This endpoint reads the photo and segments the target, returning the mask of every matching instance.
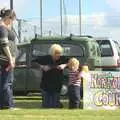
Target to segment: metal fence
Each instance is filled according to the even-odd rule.
[[[36,34],[40,34],[40,30],[39,26],[33,24],[27,21],[19,19],[19,21],[17,18],[17,22],[14,24],[13,25],[14,30],[18,39],[17,38],[17,43],[26,42],[30,42],[30,40],[34,38]]]

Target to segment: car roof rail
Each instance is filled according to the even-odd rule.
[[[84,37],[93,38],[93,36],[89,35],[78,35],[70,34],[70,37],[74,37],[72,36],[79,37]]]

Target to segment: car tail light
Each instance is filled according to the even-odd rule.
[[[117,65],[120,66],[120,58],[118,59],[117,60]]]

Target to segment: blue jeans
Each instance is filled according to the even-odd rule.
[[[12,88],[13,86],[12,87],[13,81],[13,77],[14,79],[13,74],[13,70],[7,71],[6,72],[5,67],[1,67],[0,74],[0,109],[5,108],[9,108],[13,107],[13,92]]]
[[[71,85],[68,87],[68,91],[69,103],[69,107],[70,109],[75,108],[79,108],[80,106],[80,86]]]
[[[54,92],[50,93],[46,91],[43,90],[42,93],[42,104],[43,108],[57,108],[59,105],[60,97],[60,93],[58,92]]]

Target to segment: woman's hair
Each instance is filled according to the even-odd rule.
[[[11,19],[15,19],[16,17],[16,15],[14,11],[10,9],[1,9],[0,12],[0,17],[2,18],[6,18],[7,17]]]
[[[50,48],[50,52],[49,50],[50,54],[58,53],[61,53],[62,55],[63,51],[63,48],[58,44],[53,44]]]

